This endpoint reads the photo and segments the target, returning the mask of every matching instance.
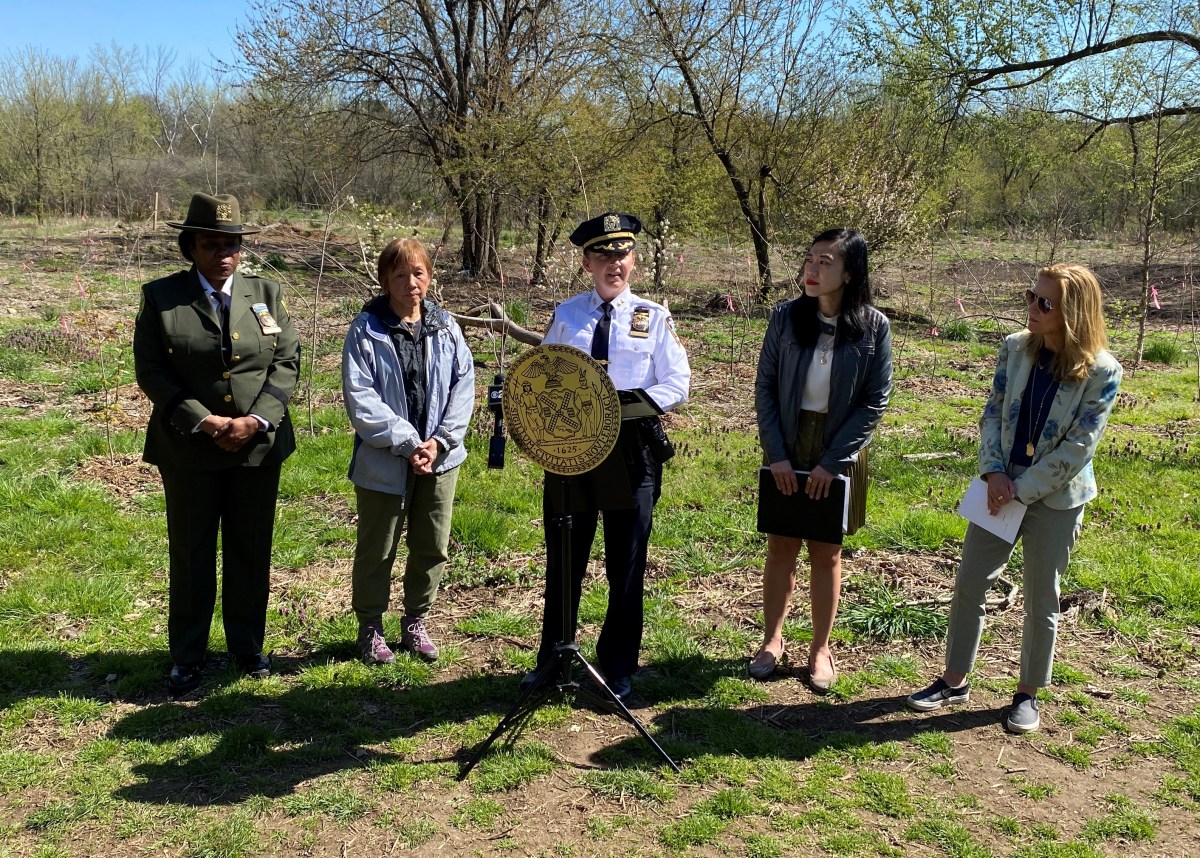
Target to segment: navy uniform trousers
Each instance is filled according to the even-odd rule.
[[[643,602],[645,569],[654,507],[661,493],[662,467],[641,444],[634,426],[624,427],[613,457],[623,458],[630,492],[617,509],[593,496],[580,507],[570,501],[572,523],[570,568],[572,637],[577,624],[582,581],[586,572],[601,509],[604,517],[604,553],[609,596],[607,612],[597,644],[598,667],[607,680],[630,678],[637,668],[643,629]],[[542,498],[547,554],[547,572],[541,642],[537,661],[539,668],[552,659],[555,645],[567,638],[562,627],[563,553],[560,510],[562,486],[578,478],[557,478],[548,474]]]

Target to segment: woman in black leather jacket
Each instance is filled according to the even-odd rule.
[[[853,533],[864,522],[866,487],[865,449],[881,419],[890,394],[892,373],[890,328],[886,317],[871,304],[866,242],[857,231],[833,228],[814,237],[800,276],[804,295],[776,307],[771,316],[758,364],[755,393],[761,447],[777,488],[786,496],[802,490],[815,500],[828,496],[832,481],[844,473],[851,477],[848,533]],[[820,694],[828,690],[837,676],[829,641],[841,590],[841,543],[808,542],[813,637],[808,652],[809,685]],[[749,664],[750,675],[761,680],[771,675],[784,651],[782,628],[796,579],[798,553],[805,540],[769,533],[763,587],[765,627],[763,643]],[[797,470],[811,472],[802,485],[796,476]]]

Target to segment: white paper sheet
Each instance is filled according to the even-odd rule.
[[[1014,543],[1027,508],[1023,503],[1014,499],[1006,504],[994,515],[990,515],[987,504],[987,483],[982,479],[976,478],[971,480],[966,493],[958,508],[959,515],[1010,543]]]

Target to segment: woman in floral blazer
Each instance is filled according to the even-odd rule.
[[[1059,607],[1059,583],[1081,525],[1084,505],[1098,494],[1091,462],[1114,405],[1122,375],[1121,365],[1107,352],[1101,290],[1093,273],[1083,266],[1062,264],[1040,269],[1035,288],[1027,291],[1028,329],[1007,337],[999,354],[990,396],[980,421],[979,473],[988,486],[988,510],[993,515],[1014,499],[1028,506],[1018,532],[1024,546],[1023,582],[1026,613],[1022,636],[1020,679],[1005,724],[1011,732],[1026,733],[1039,728],[1037,691],[1050,683]],[[932,685],[908,697],[905,704],[918,712],[968,700],[967,676],[973,666],[984,624],[986,594],[1006,565],[1016,546],[971,523],[968,527],[951,606],[945,671]]]

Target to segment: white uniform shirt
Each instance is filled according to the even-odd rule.
[[[674,330],[674,323],[668,311],[662,305],[637,297],[627,288],[613,300],[610,322],[608,374],[618,390],[644,389],[664,412],[670,410],[687,401],[691,372],[687,356]],[[603,314],[601,297],[594,290],[574,296],[555,308],[543,343],[570,345],[590,355],[594,330]],[[645,328],[645,336],[636,336],[635,315],[638,328]]]

